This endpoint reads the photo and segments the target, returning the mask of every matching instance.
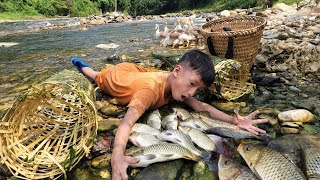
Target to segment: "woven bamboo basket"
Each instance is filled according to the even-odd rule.
[[[246,72],[242,72],[244,71],[241,67],[241,63],[237,61],[229,59],[230,60],[224,60],[215,65],[216,76],[215,81],[211,87],[209,88],[215,95],[219,97],[231,101],[229,100],[234,100],[246,94],[253,92],[255,87],[255,84],[250,83],[246,82],[250,76],[250,74]]]
[[[43,178],[57,179],[63,175],[66,180],[66,171],[71,170],[80,160],[84,155],[88,155],[90,149],[93,145],[93,139],[97,132],[96,111],[93,101],[94,99],[94,91],[89,81],[77,72],[65,70],[47,79],[42,83],[32,87],[24,94],[18,97],[11,108],[5,115],[0,123],[1,128],[0,135],[0,145],[1,149],[0,154],[0,162],[6,165],[14,176],[23,179],[45,179]]]
[[[206,46],[207,51],[211,53],[212,55],[235,60],[239,61],[242,65],[245,71],[249,72],[254,62],[256,56],[258,52],[260,44],[260,40],[263,34],[263,30],[266,24],[266,19],[261,17],[249,16],[238,16],[236,17],[231,17],[214,20],[205,24],[201,28],[201,32],[204,38]]]

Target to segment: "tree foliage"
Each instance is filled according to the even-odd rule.
[[[204,8],[208,8],[215,11],[226,9],[243,8],[254,7],[259,0],[0,0],[0,13],[7,12],[21,12],[27,15],[44,15],[48,17],[59,16],[86,16],[94,14],[98,14],[115,11],[115,1],[117,4],[117,10],[134,16],[141,15],[148,15],[163,14],[171,12],[177,12],[187,10],[192,10]]]

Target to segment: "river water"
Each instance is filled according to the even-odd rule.
[[[107,57],[115,55],[120,56],[124,54],[132,57],[139,55],[146,58],[150,52],[141,50],[154,49],[159,49],[159,40],[155,38],[155,24],[162,24],[167,21],[170,28],[174,28],[175,18],[154,20],[134,21],[129,22],[108,24],[88,27],[88,30],[81,30],[79,26],[72,26],[65,28],[34,31],[48,24],[52,25],[57,24],[75,24],[78,20],[76,17],[71,19],[49,20],[0,23],[0,42],[16,42],[20,44],[8,48],[0,47],[0,71],[1,75],[0,80],[0,118],[3,114],[2,111],[10,106],[15,98],[32,84],[40,82],[47,78],[53,74],[64,69],[75,69],[70,61],[74,57],[80,57],[86,60],[90,66],[98,70],[102,68],[106,62]],[[115,49],[100,49],[95,46],[99,44],[110,44],[110,42],[121,46]],[[205,23],[205,19],[195,19],[195,25]]]

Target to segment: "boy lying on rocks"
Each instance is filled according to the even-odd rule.
[[[193,97],[198,91],[211,85],[214,81],[215,75],[213,63],[208,55],[198,50],[191,50],[185,53],[171,72],[145,68],[136,65],[131,63],[120,63],[113,67],[104,69],[100,72],[95,71],[91,68],[83,61],[77,58],[73,58],[72,62],[86,77],[94,81],[103,92],[114,97],[122,104],[127,104],[128,108],[122,121],[116,133],[111,161],[112,169],[112,179],[128,179],[126,169],[130,164],[137,163],[139,159],[124,155],[130,132],[134,124],[146,110],[156,109],[168,103],[172,99],[185,103],[196,111],[208,111],[211,117],[223,121],[235,124],[244,129],[255,134],[264,133],[266,132],[253,125],[267,122],[267,119],[262,119],[252,120],[253,117],[258,114],[258,110],[244,117],[237,114],[233,116],[228,115],[218,110],[209,104],[199,101]]]

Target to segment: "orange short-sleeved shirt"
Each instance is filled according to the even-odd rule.
[[[101,90],[117,99],[121,104],[128,104],[128,107],[131,106],[137,109],[141,116],[147,109],[156,109],[168,103],[168,99],[166,99],[164,94],[165,88],[166,83],[169,72],[154,69],[144,68],[139,66],[132,63],[120,63],[113,67],[110,67],[102,70],[100,74],[96,78],[96,82]]]

